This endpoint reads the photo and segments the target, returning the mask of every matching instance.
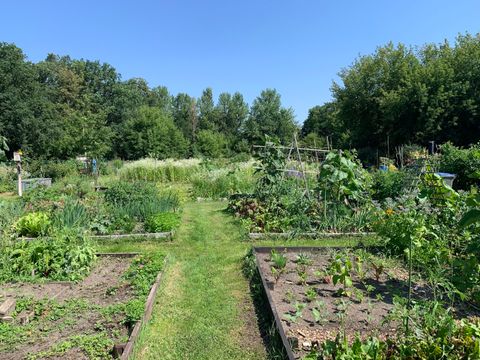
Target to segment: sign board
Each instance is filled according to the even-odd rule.
[[[14,152],[13,155],[13,160],[16,162],[21,162],[21,153],[17,152]]]

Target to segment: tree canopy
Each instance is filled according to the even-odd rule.
[[[410,48],[401,44],[395,45],[390,43],[377,49],[373,54],[360,57],[349,67],[339,72],[340,80],[332,85],[332,102],[310,109],[309,115],[302,128],[302,133],[306,135],[313,132],[322,137],[333,136],[334,147],[351,147],[359,149],[375,148],[385,150],[388,141],[390,147],[410,143],[425,144],[432,140],[438,143],[450,141],[457,145],[465,146],[480,141],[480,36],[460,35],[452,46],[447,42],[439,44],[428,44],[418,48]]]
[[[188,156],[198,154],[209,157],[226,156],[235,151],[249,151],[250,146],[260,137],[261,133],[251,134],[245,123],[260,121],[259,130],[289,141],[288,136],[296,127],[292,111],[281,107],[280,95],[273,90],[266,90],[254,101],[255,107],[250,110],[241,93],[220,93],[216,102],[212,88],[206,88],[199,98],[183,93],[171,94],[165,86],[150,87],[144,79],[138,78],[123,80],[114,67],[106,63],[50,54],[42,61],[35,63],[28,61],[22,50],[13,44],[0,43],[0,136],[4,136],[9,148],[8,155],[21,148],[28,157],[48,159],[65,159],[85,154],[102,158],[115,158],[136,159],[150,155],[159,158]],[[267,96],[275,105],[270,109],[260,109]]]

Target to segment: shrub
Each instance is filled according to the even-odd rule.
[[[198,153],[206,157],[211,158],[216,158],[221,157],[225,155],[227,150],[227,141],[226,137],[222,133],[216,132],[209,130],[202,130],[198,132],[196,139],[195,149]]]
[[[180,215],[177,213],[166,212],[164,213],[159,213],[149,217],[146,222],[145,227],[148,232],[168,232],[173,230],[180,225]]]
[[[78,175],[82,166],[77,160],[55,161],[36,160],[32,160],[25,166],[25,170],[29,173],[31,177],[45,177],[54,179],[59,179],[68,176]]]
[[[51,221],[48,213],[39,211],[30,213],[23,216],[16,222],[14,226],[15,230],[19,236],[36,237],[47,234],[49,230],[51,225]]]
[[[53,238],[40,238],[33,241],[14,241],[10,244],[3,244],[2,249],[2,260],[0,263],[0,279],[3,281],[10,281],[18,279],[45,278],[60,280],[77,280],[88,274],[95,258],[95,253],[93,248],[86,238],[70,232],[55,235]]]
[[[132,183],[120,181],[118,181],[111,184],[105,192],[105,199],[109,204],[117,206],[118,205],[125,205],[131,203],[145,200],[145,198],[151,198],[157,196],[157,190],[154,184],[138,181]]]
[[[456,178],[453,184],[455,189],[459,189],[468,190],[473,185],[480,185],[480,144],[477,144],[469,148],[465,149],[458,148],[449,143],[448,142],[440,147],[439,168],[440,171],[456,174]]]
[[[383,171],[375,170],[372,174],[372,183],[371,187],[372,191],[372,198],[379,201],[384,200],[387,198],[395,198],[403,193],[407,189],[412,185],[411,176],[407,172],[403,171]]]

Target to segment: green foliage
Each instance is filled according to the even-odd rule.
[[[244,135],[250,143],[259,144],[263,142],[265,134],[277,138],[283,143],[290,143],[296,128],[294,117],[293,110],[289,108],[283,108],[281,105],[281,98],[277,91],[273,89],[267,89],[261,92],[260,96],[255,99],[250,110],[250,115],[245,124]]]
[[[55,228],[60,230],[65,229],[74,229],[87,228],[89,224],[89,215],[84,205],[80,201],[67,200],[63,206],[63,207],[57,210],[54,215],[53,224]]]
[[[158,274],[163,268],[165,256],[159,253],[151,253],[137,256],[133,261],[128,270],[124,273],[123,278],[130,282],[135,292],[138,296],[147,296]]]
[[[397,146],[410,143],[425,144],[432,139],[439,143],[450,141],[457,145],[468,145],[479,141],[479,131],[476,112],[479,105],[479,91],[476,85],[480,76],[480,72],[465,70],[473,68],[480,53],[480,36],[467,34],[458,36],[454,43],[427,44],[418,48],[408,47],[402,44],[395,45],[391,43],[378,47],[373,54],[359,57],[351,66],[340,71],[340,81],[334,84],[332,88],[333,101],[321,107],[312,108],[303,130],[304,136],[313,130],[321,136],[332,135],[336,148],[351,147],[358,149],[360,155],[366,153],[360,149],[366,149],[376,157],[377,149],[383,154]]]
[[[133,116],[124,122],[121,131],[121,139],[120,154],[123,158],[130,159],[136,159],[151,155],[159,159],[185,157],[188,144],[180,130],[178,130],[169,114],[157,108],[146,106],[142,106],[135,111]]]
[[[173,160],[169,159],[163,161],[159,161],[149,158],[126,164],[119,172],[120,178],[129,181],[144,181],[167,182],[183,182],[188,181],[199,172],[201,171],[200,160],[198,159]]]
[[[181,219],[179,213],[164,212],[166,213],[161,213],[150,216],[145,223],[145,227],[148,232],[167,232],[171,231],[175,229],[180,225]]]
[[[60,179],[69,176],[74,176],[79,174],[81,168],[81,164],[74,160],[59,161],[57,160],[48,160],[32,159],[24,166],[25,170],[29,173],[31,177],[40,177],[51,178],[54,180]]]
[[[20,279],[25,279],[29,280],[39,278],[45,278],[57,280],[78,280],[88,274],[95,259],[95,252],[92,246],[86,238],[72,233],[57,234],[51,238],[40,238],[33,241],[14,241],[10,243],[4,240],[2,244],[2,261],[0,269],[0,279],[3,281],[10,281]]]
[[[335,258],[330,265],[330,270],[332,274],[332,280],[334,285],[337,285],[339,283],[343,285],[343,288],[340,288],[338,293],[341,295],[350,296],[351,292],[349,290],[353,285],[351,275],[352,270],[353,266],[350,256],[343,254],[338,254]]]
[[[44,212],[33,212],[20,217],[14,225],[14,229],[19,236],[34,237],[45,235],[49,232],[51,224],[52,223],[49,214]]]
[[[372,198],[375,200],[382,201],[388,198],[395,198],[401,195],[406,191],[412,186],[411,176],[408,172],[404,171],[382,171],[376,170],[372,172],[372,186],[371,184]]]
[[[318,185],[317,190],[322,197],[327,201],[334,201],[347,204],[364,201],[367,196],[367,188],[369,179],[368,174],[357,159],[354,153],[344,152],[330,152],[322,163],[318,177]]]
[[[114,219],[127,223],[134,219],[141,221],[145,221],[151,216],[158,213],[174,210],[179,207],[179,199],[173,194],[169,194],[164,197],[160,196],[159,192],[154,184],[145,182],[138,182],[130,183],[117,181],[108,188],[105,193],[105,199],[114,215]]]
[[[215,132],[211,130],[200,130],[196,136],[195,149],[197,153],[208,158],[216,158],[221,157],[226,155],[227,147],[227,142],[226,138],[223,134],[219,132]]]
[[[256,180],[251,163],[241,163],[221,169],[208,169],[198,173],[191,178],[191,185],[192,183],[191,193],[194,198],[198,197],[216,199],[229,196],[233,194],[244,193],[252,193],[255,186],[255,180]]]
[[[473,185],[480,186],[480,143],[465,149],[462,149],[454,146],[450,143],[446,143],[440,147],[440,154],[438,161],[439,170],[443,172],[454,173],[456,176],[453,186],[458,189],[468,190]]]

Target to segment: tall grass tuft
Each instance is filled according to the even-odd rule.
[[[192,188],[192,195],[195,197],[209,198],[216,199],[225,197],[237,193],[249,193],[253,192],[255,185],[255,178],[253,164],[252,162],[246,162],[225,168],[206,171],[194,175],[191,180]]]
[[[191,159],[175,160],[171,159],[163,160],[157,160],[148,158],[125,164],[119,171],[120,178],[123,180],[134,181],[174,182],[186,182],[190,180],[192,176],[201,171],[201,159]]]

